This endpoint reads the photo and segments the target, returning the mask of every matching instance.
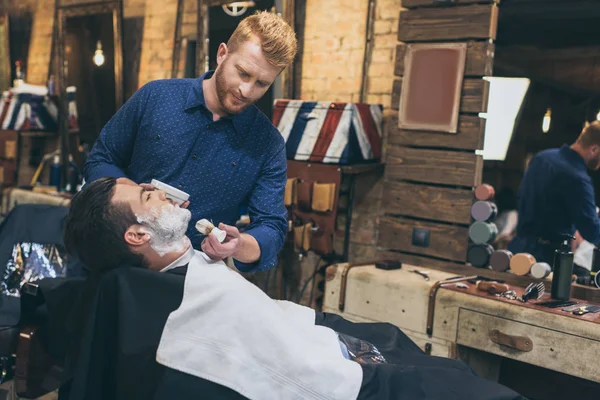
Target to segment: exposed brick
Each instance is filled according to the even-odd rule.
[[[374,48],[372,55],[371,61],[373,64],[378,63],[390,63],[394,60],[393,59],[394,50],[390,48]]]
[[[53,28],[53,20],[55,0],[38,0],[34,15],[29,52],[27,70],[27,78],[28,83],[40,85],[45,85],[48,76],[50,64],[50,56],[49,49],[51,46],[51,40]]]
[[[374,94],[377,93],[390,93],[392,89],[393,83],[393,77],[374,77],[369,79],[369,92]]]
[[[394,68],[394,64],[390,63],[372,63],[369,68],[368,75],[370,77],[383,77],[389,79],[393,76]],[[391,86],[387,89],[391,91]]]
[[[396,34],[387,34],[383,35],[378,35],[374,37],[375,48],[392,48],[396,47],[398,43]]]
[[[396,25],[398,24],[393,23],[393,20],[379,20],[375,22],[374,27],[374,34],[377,35],[384,34],[388,34],[393,31],[392,30],[392,26]]]
[[[173,41],[175,33],[177,2],[176,0],[164,0],[160,2],[147,2],[145,10],[144,37],[142,43],[141,66],[146,64],[146,68],[140,68],[139,77],[138,81],[140,86],[152,80],[168,78],[171,77],[171,68],[173,60]]]

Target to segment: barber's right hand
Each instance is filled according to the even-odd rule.
[[[152,191],[156,189],[152,184],[147,183],[143,183],[138,186],[142,187],[145,191]],[[189,205],[190,203],[191,202],[187,201],[180,205],[181,208],[187,208]]]

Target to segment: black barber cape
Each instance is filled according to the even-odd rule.
[[[170,313],[179,307],[183,296],[185,267],[162,273],[142,269],[124,268],[109,273],[100,280],[87,312],[88,322],[83,332],[79,350],[69,363],[70,367],[64,387],[59,396],[59,400],[86,400],[209,399],[232,400],[245,398],[239,394],[218,384],[173,370],[158,364],[155,358],[162,331]],[[359,396],[360,400],[411,399],[471,399],[494,400],[523,399],[518,394],[498,384],[479,378],[463,362],[426,355],[404,334],[395,326],[384,323],[352,323],[336,315],[316,312],[316,323],[375,344],[386,358],[389,364],[363,365],[363,380]],[[66,304],[62,307],[55,307],[49,314],[64,312],[70,307]],[[51,297],[53,293],[46,293],[46,298]]]

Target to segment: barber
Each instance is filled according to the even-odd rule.
[[[294,31],[282,18],[273,13],[261,12],[242,20],[226,44],[221,42],[217,54],[217,68],[196,79],[157,80],[144,85],[129,99],[104,127],[85,164],[85,177],[88,182],[107,176],[119,178],[120,183],[141,184],[157,179],[189,193],[192,218],[187,233],[195,249],[201,249],[214,260],[232,257],[237,268],[245,273],[273,268],[277,263],[277,255],[284,244],[287,228],[286,209],[283,202],[287,165],[284,138],[268,119],[254,104],[264,95],[280,73],[292,63],[298,48]],[[211,220],[228,234],[222,244],[212,235],[204,236],[195,229],[195,222],[203,218]],[[248,204],[250,224],[243,234],[234,226],[242,204]]]
[[[572,145],[564,145],[560,148],[544,150],[533,157],[524,175],[519,191],[517,236],[508,244],[508,249],[514,253],[526,252],[531,254],[539,261],[546,262],[552,265],[555,251],[561,244],[563,235],[573,235],[577,229],[583,239],[595,245],[600,244],[600,220],[596,211],[594,187],[586,169],[597,171],[600,167],[600,121],[596,121],[586,126]]]

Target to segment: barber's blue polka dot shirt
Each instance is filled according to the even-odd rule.
[[[211,71],[197,79],[174,79],[153,81],[140,88],[123,106],[104,127],[85,164],[85,179],[89,182],[105,176],[122,177],[126,176],[138,183],[148,183],[153,179],[157,179],[189,193],[192,218],[187,233],[194,247],[199,249],[203,236],[193,227],[198,219],[207,218],[217,224],[221,222],[232,225],[237,221],[240,205],[247,205],[251,224],[245,231],[258,241],[261,251],[261,258],[257,263],[247,264],[236,261],[236,267],[244,272],[266,270],[276,266],[277,255],[284,243],[287,228],[286,209],[283,202],[286,179],[286,157],[284,140],[279,132],[262,112],[253,106],[238,115],[213,122],[213,115],[205,106],[202,85],[202,80],[213,75]]]

